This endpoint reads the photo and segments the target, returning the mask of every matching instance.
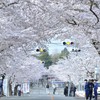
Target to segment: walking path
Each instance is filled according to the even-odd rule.
[[[63,94],[63,88],[58,88],[55,95],[53,95],[53,90],[54,89],[50,88],[50,94],[48,94],[46,93],[46,89],[42,87],[36,87],[32,88],[29,94],[24,94],[20,97],[16,96],[4,97],[0,98],[0,100],[85,100],[85,97],[83,96],[85,96],[83,91],[77,91],[76,94],[78,96],[74,97],[65,97]],[[100,98],[98,99],[99,100],[100,100]]]

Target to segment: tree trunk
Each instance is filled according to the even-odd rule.
[[[12,94],[12,86],[9,82],[9,96],[13,95]]]

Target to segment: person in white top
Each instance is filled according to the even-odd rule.
[[[18,85],[17,89],[18,91],[18,96],[21,96],[21,85]]]
[[[46,93],[49,94],[50,94],[49,89],[49,84],[47,82],[46,87]]]
[[[55,93],[57,89],[57,88],[56,84],[53,84],[52,88],[53,86],[53,94],[55,94]]]

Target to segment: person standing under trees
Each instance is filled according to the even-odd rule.
[[[85,84],[85,96],[86,100],[88,100],[89,94],[88,82],[86,78],[85,81],[86,81]]]
[[[88,86],[89,90],[89,100],[93,99],[92,98],[93,90],[94,87],[93,80],[89,80]]]
[[[74,92],[74,84],[72,82],[70,89],[70,96],[73,96]]]
[[[68,84],[67,84],[64,89],[64,95],[67,96],[68,96]]]
[[[2,79],[0,79],[0,98],[2,95],[2,91],[3,83]]]
[[[73,86],[73,96],[75,97],[76,88],[77,87]]]
[[[18,85],[17,89],[18,91],[18,96],[21,96],[21,85]]]
[[[72,82],[70,90],[70,96],[76,97],[75,96],[76,88],[74,84]]]
[[[97,80],[95,80],[94,83],[94,96],[95,100],[97,100],[97,96],[98,96],[97,92],[98,86]]]
[[[4,95],[3,90],[3,82],[5,78],[5,75],[7,74],[4,73],[0,75],[1,76],[0,83],[0,97]]]
[[[49,84],[47,82],[46,87],[46,93],[49,94],[50,94],[49,89]]]
[[[54,95],[57,89],[56,84],[53,84],[53,93]]]

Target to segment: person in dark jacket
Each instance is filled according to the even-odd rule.
[[[73,90],[73,95],[75,98],[76,87],[74,85]]]
[[[57,89],[57,88],[56,84],[53,84],[53,94],[55,94]]]
[[[85,81],[86,81],[85,84],[85,96],[86,100],[88,100],[89,94],[88,82],[86,78]]]
[[[0,79],[0,96],[2,96],[2,93],[3,83],[2,79]]]
[[[89,90],[89,100],[93,99],[92,98],[93,90],[94,87],[93,80],[89,80],[88,86]]]
[[[68,96],[68,85],[66,85],[66,87],[64,89],[64,95],[67,96]]]
[[[0,96],[1,96],[5,95],[3,93],[3,82],[6,75],[5,73],[1,74],[0,75]]]
[[[95,80],[94,83],[94,96],[95,100],[97,100],[97,96],[98,96],[97,92],[98,86],[97,80]]]
[[[73,96],[73,86],[72,84],[70,88],[70,92],[69,96]]]

